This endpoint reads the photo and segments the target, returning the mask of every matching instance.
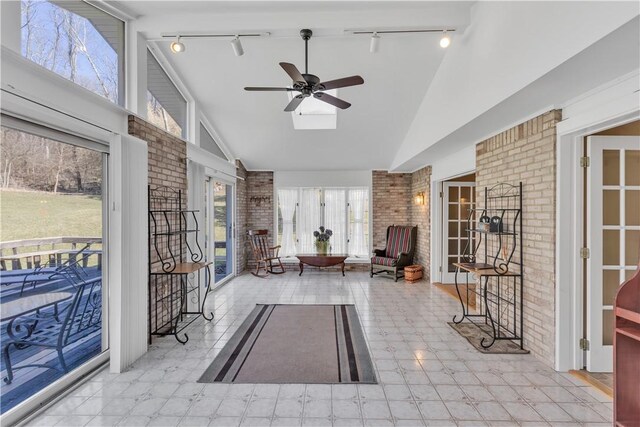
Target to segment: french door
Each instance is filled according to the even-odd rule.
[[[613,362],[614,299],[619,285],[632,275],[638,263],[640,240],[640,136],[598,136],[587,138],[587,151],[591,162],[587,174],[587,231],[586,242],[590,252],[587,261],[587,290],[586,333],[590,348],[587,352],[587,370],[591,372],[612,372]]]
[[[232,275],[234,270],[233,265],[234,260],[233,253],[234,244],[233,227],[233,197],[234,185],[211,178],[207,180],[206,191],[206,211],[207,231],[206,242],[208,259],[214,263],[214,283],[218,284]]]
[[[455,182],[443,182],[443,199],[442,254],[442,283],[454,283],[455,279],[455,267],[453,263],[460,262],[468,242],[468,234],[466,230],[468,223],[468,218],[471,211],[475,206],[476,199],[475,190],[475,183],[471,182]]]

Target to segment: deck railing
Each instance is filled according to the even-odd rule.
[[[31,269],[44,265],[53,266],[58,266],[71,259],[82,249],[83,257],[81,261],[83,267],[96,266],[101,270],[102,262],[102,239],[97,237],[78,237],[60,236],[62,237],[38,238],[0,242],[0,271]]]

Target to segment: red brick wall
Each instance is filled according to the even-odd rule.
[[[423,276],[426,280],[430,280],[430,242],[431,238],[430,217],[431,166],[427,166],[411,174],[411,196],[410,223],[418,226],[418,240],[414,260],[414,264],[420,264],[423,268]],[[419,192],[423,192],[425,199],[424,205],[416,205],[413,199]]]
[[[236,270],[238,274],[245,270],[247,266],[247,259],[249,251],[247,238],[246,234],[248,221],[247,219],[248,215],[247,184],[246,178],[248,174],[246,169],[240,160],[236,160],[236,175],[246,180],[237,179],[236,186]]]
[[[412,175],[409,173],[389,173],[385,171],[372,171],[372,224],[373,232],[372,241],[374,249],[383,249],[386,245],[386,232],[389,225],[411,225],[411,199]]]
[[[274,210],[275,206],[273,198],[274,191],[273,182],[273,172],[269,171],[257,171],[259,172],[248,171],[246,183],[247,187],[246,195],[247,205],[247,220],[245,232],[245,236],[247,230],[266,229],[269,231],[269,242],[271,246],[275,246],[274,227]],[[253,254],[248,243],[245,245],[247,256],[247,263],[249,268],[253,268],[255,264]]]

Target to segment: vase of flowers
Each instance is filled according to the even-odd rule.
[[[321,255],[327,255],[330,251],[330,244],[329,240],[333,233],[331,229],[327,229],[323,226],[319,226],[319,231],[314,231],[314,236],[316,239],[315,244],[316,248],[316,252]]]

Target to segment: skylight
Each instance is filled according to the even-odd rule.
[[[301,130],[326,129],[337,129],[337,108],[334,106],[319,100],[312,97],[307,97],[296,110],[291,113],[293,119],[294,129]],[[323,91],[337,98],[337,89]],[[297,92],[287,92],[290,101]]]

